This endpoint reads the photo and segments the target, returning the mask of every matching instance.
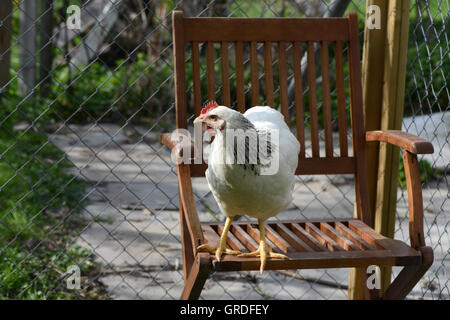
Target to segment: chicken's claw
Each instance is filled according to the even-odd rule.
[[[243,253],[237,256],[240,257],[260,257],[261,264],[260,269],[261,276],[263,272],[265,267],[267,258],[286,259],[290,259],[285,255],[271,252],[270,250],[265,243],[265,241],[261,241],[261,242],[257,250],[249,253]]]
[[[243,253],[242,252],[233,250],[226,248],[226,244],[224,245],[220,245],[220,240],[219,243],[215,246],[211,246],[207,244],[204,244],[197,247],[197,250],[205,250],[211,253],[215,253],[216,258],[219,262],[221,259],[222,254],[238,255]]]

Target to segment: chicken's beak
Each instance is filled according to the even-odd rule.
[[[200,124],[203,123],[203,122],[205,118],[203,114],[194,119],[193,123],[195,124],[200,123]]]

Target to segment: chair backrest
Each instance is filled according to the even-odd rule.
[[[186,128],[188,119],[192,114],[188,115],[186,70],[192,71],[193,113],[199,115],[203,103],[208,100],[217,100],[220,104],[231,107],[235,106],[241,112],[245,112],[246,108],[257,105],[266,105],[277,107],[274,97],[277,92],[281,112],[288,123],[295,117],[296,134],[301,146],[297,174],[355,174],[356,199],[359,217],[365,216],[364,222],[369,222],[367,184],[365,157],[365,135],[362,100],[359,33],[356,13],[351,13],[345,18],[184,18],[182,11],[174,11],[172,15],[174,52],[176,117],[177,128]],[[293,72],[294,95],[293,100],[294,108],[289,109],[288,88],[288,68]],[[191,176],[203,176],[206,165],[192,165]],[[206,66],[206,86],[201,87],[202,60]],[[351,123],[351,130],[352,156],[348,151],[348,127]],[[335,81],[336,92],[332,95],[330,91],[330,75]],[[349,89],[350,120],[347,115],[346,89]],[[338,139],[333,140],[333,119],[338,128]],[[249,73],[245,73],[245,52],[249,57]],[[201,43],[206,49],[206,58],[202,59],[199,47]],[[258,51],[263,52],[263,68],[260,67]],[[264,90],[265,103],[261,103],[260,85]],[[302,79],[302,69],[307,66],[307,79]],[[319,62],[321,66],[320,77],[316,75],[316,66]],[[305,49],[308,62],[302,64],[302,56]],[[250,81],[246,92],[245,75],[249,75]],[[264,81],[260,81],[259,69],[263,69]],[[274,71],[274,58],[277,58],[278,69]],[[318,93],[322,98],[322,105],[318,105]],[[191,56],[191,63],[186,63],[186,56]],[[233,87],[230,83],[230,76],[235,79]],[[319,151],[322,142],[324,146],[324,152]],[[305,119],[309,126],[308,133],[305,127]],[[251,105],[246,105],[246,94],[249,101]],[[305,139],[306,134],[310,134],[310,139]],[[323,132],[324,142],[319,136]],[[343,57],[346,49],[348,58]],[[319,46],[319,54],[314,54]],[[217,59],[217,51],[222,59]],[[235,98],[231,98],[232,88]],[[188,47],[190,54],[185,55]],[[304,89],[308,86],[307,96]],[[230,47],[234,48],[234,52],[230,52]],[[332,117],[337,114],[337,121]]]

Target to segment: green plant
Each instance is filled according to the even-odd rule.
[[[70,265],[78,264],[83,275],[89,274],[96,268],[91,251],[72,244],[71,240],[86,223],[77,213],[84,204],[83,197],[85,186],[83,182],[67,172],[70,165],[62,152],[48,142],[48,138],[33,131],[18,131],[13,134],[5,128],[12,126],[6,123],[0,130],[0,148],[1,152],[0,173],[0,244],[0,299],[22,298],[27,299],[55,299],[80,297],[80,295],[96,297],[87,285],[79,292],[72,292],[62,286],[61,276],[65,273]]]

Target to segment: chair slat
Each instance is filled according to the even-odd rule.
[[[348,224],[349,229],[354,232],[365,241],[369,243],[371,245],[378,249],[388,249],[390,248],[386,248],[379,243],[379,241],[383,241],[385,238],[368,227],[366,224],[359,220],[355,220],[353,221],[349,221]]]
[[[308,222],[306,223],[305,224],[305,229],[313,236],[323,245],[327,245],[325,246],[331,251],[344,251],[344,249],[338,245],[335,241],[325,234],[318,228],[312,223]]]
[[[202,17],[198,18],[185,18],[183,31],[186,41],[217,41],[221,39],[232,42],[237,41],[241,41],[245,42],[256,41],[260,42],[267,41],[303,41],[340,40],[347,41],[349,38],[348,24],[346,18],[309,18],[305,19],[293,18],[266,18],[262,19],[256,18],[205,18]],[[328,27],[318,27],[318,25],[324,25],[325,22]]]
[[[286,43],[282,41],[278,43],[279,51],[278,59],[279,73],[280,95],[281,114],[283,114],[286,122],[289,126],[289,122],[290,118],[289,115],[288,90],[287,85],[288,87],[287,80],[287,72],[286,49]]]
[[[250,58],[251,76],[251,80],[252,106],[258,106],[259,104],[259,90],[258,69],[258,61],[257,46],[257,42],[253,40],[250,44]]]
[[[330,86],[329,59],[329,45],[327,41],[323,41],[321,44],[321,58],[322,80],[323,103],[324,119],[325,141],[325,149],[327,158],[333,158],[333,148],[332,125],[332,113],[331,109]]]
[[[315,251],[311,247],[295,234],[290,230],[283,224],[282,223],[278,223],[274,225],[273,226],[278,233],[291,245],[298,251],[306,252],[307,251]]]
[[[340,234],[329,224],[325,222],[321,223],[320,224],[320,230],[323,232],[335,241],[342,247],[346,250],[349,251],[358,251],[359,249],[357,246]]]
[[[244,72],[243,49],[243,42],[237,42],[235,47],[236,55],[235,53],[236,73],[236,84],[237,106],[237,110],[242,113],[245,112],[245,102],[244,79]]]
[[[203,234],[206,241],[208,245],[213,246],[217,244],[220,238],[218,234],[216,232],[211,226],[207,225],[202,225]]]
[[[350,251],[328,252],[297,252],[287,253],[288,259],[268,259],[265,270],[296,269],[339,268],[348,268],[350,267],[365,268],[369,265],[391,265],[395,266],[416,265],[421,263],[420,253],[412,251],[410,255],[400,255],[389,250],[379,250],[377,251]],[[214,271],[232,271],[259,270],[260,266],[260,257],[250,258],[225,255],[220,263],[214,263]]]
[[[265,72],[266,98],[266,105],[273,107],[275,107],[274,104],[274,97],[273,95],[274,91],[273,78],[272,55],[272,43],[268,41],[266,41],[264,45],[264,68]]]
[[[228,232],[227,239],[227,243],[233,250],[237,250],[243,252],[248,251],[242,243],[230,232]],[[223,227],[220,223],[219,225],[217,225],[218,232],[221,236],[223,232]]]
[[[212,42],[208,42],[207,45],[207,88],[208,100],[210,101],[215,100],[215,85],[214,58],[214,43]]]
[[[199,51],[199,46],[198,42],[193,42],[192,45],[192,62],[193,82],[194,110],[195,116],[198,116],[200,114],[202,102],[201,95],[201,85],[200,74]]]
[[[288,252],[292,252],[296,251],[291,245],[278,234],[275,230],[270,227],[270,225],[266,225],[266,236],[279,248],[285,253]]]
[[[229,63],[228,46],[228,42],[222,42],[221,45],[221,56],[222,78],[222,103],[224,106],[231,107],[230,87],[229,80]]]
[[[317,107],[316,72],[315,61],[314,42],[308,42],[307,49],[308,70],[307,71],[308,75],[309,93],[308,95],[309,97],[310,121],[311,133],[312,153],[313,157],[320,157],[319,145],[318,130],[318,112]]]
[[[305,147],[304,116],[303,95],[302,74],[301,61],[302,53],[301,46],[300,42],[294,42],[293,54],[294,76],[295,93],[296,119],[296,124],[297,138],[299,141],[301,146],[300,153],[300,158],[305,158]]]
[[[354,220],[348,221],[348,225],[349,229],[353,231],[367,242],[373,246],[380,250],[389,250],[393,252],[397,252],[406,255],[410,255],[414,252],[417,252],[417,250],[411,247],[400,241],[389,239],[378,233],[361,220],[356,219]]]
[[[289,223],[290,227],[293,232],[304,241],[311,247],[316,251],[328,251],[326,247],[324,246],[318,241],[313,237],[304,229],[298,224],[296,223]]]
[[[339,221],[345,224],[346,225],[350,223],[352,221],[356,221],[359,219],[353,218],[332,218],[334,219],[326,218],[319,218],[313,219],[315,218],[312,218],[308,219],[291,219],[275,220],[277,221],[272,220],[268,220],[265,222],[269,224],[280,223],[288,224],[292,223],[303,224],[307,222],[310,222],[315,224],[319,224],[322,222],[327,222],[332,223],[335,221]],[[249,223],[246,221],[235,221],[234,220],[233,225],[240,225],[241,227],[246,225]],[[219,225],[224,223],[222,222],[209,222],[208,224],[213,226],[213,228],[215,228],[214,226]]]
[[[338,221],[335,222],[335,227],[336,231],[337,231],[352,241],[362,250],[375,250],[376,248],[372,246],[368,243],[365,241],[355,233],[348,228],[342,223]]]
[[[338,115],[339,138],[340,148],[340,157],[348,157],[347,127],[347,121],[345,101],[345,85],[343,55],[343,45],[341,41],[337,41],[335,47],[335,57],[336,79],[336,89],[337,95]]]
[[[351,157],[341,157],[339,158],[304,158],[299,160],[299,164],[296,170],[296,175],[304,175],[327,174],[353,174],[356,172],[355,167],[355,158]],[[191,177],[205,177],[205,172],[208,166],[205,162],[201,164],[191,164]]]
[[[257,250],[258,246],[259,246],[254,239],[247,234],[239,225],[233,224],[231,228],[231,233],[233,233],[236,238],[250,251],[254,251]]]
[[[257,242],[259,243],[260,241],[260,233],[257,227],[250,224],[247,224],[246,226],[246,230],[249,235]],[[278,249],[276,245],[274,245],[266,236],[266,243],[270,250],[280,253],[281,253],[281,250]]]

